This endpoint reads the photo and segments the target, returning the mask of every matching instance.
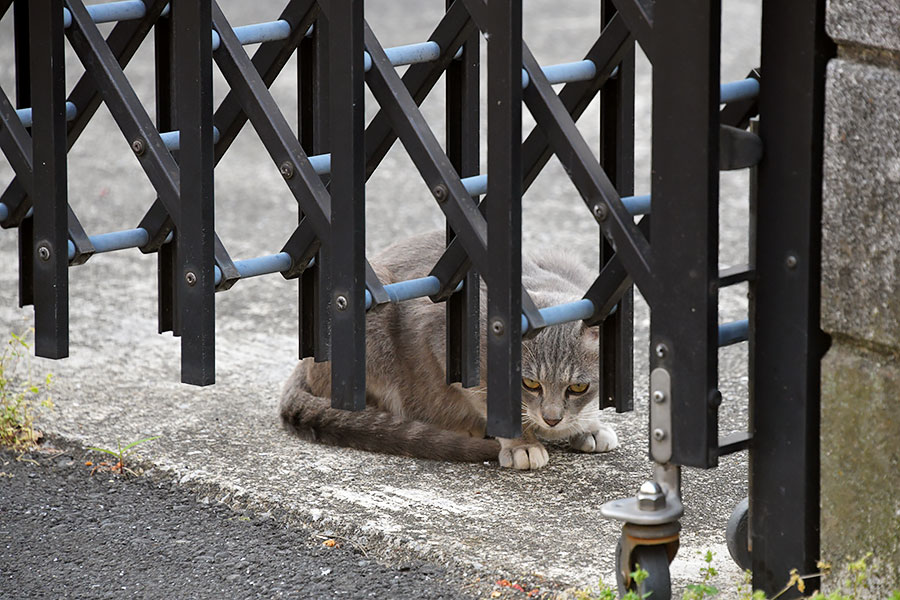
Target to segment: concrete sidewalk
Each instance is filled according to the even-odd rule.
[[[79,444],[109,446],[157,434],[161,439],[138,447],[153,476],[174,478],[202,498],[253,509],[296,524],[335,532],[387,561],[411,555],[440,563],[460,564],[499,575],[534,573],[580,586],[613,580],[613,554],[620,526],[599,516],[600,504],[633,494],[651,472],[647,454],[647,309],[641,302],[636,315],[635,413],[607,416],[622,441],[619,449],[597,457],[552,449],[549,467],[536,473],[511,472],[492,465],[443,464],[316,446],[294,439],[280,429],[276,408],[281,385],[292,369],[297,355],[296,285],[276,275],[243,281],[217,297],[217,385],[202,389],[179,384],[179,340],[156,334],[156,259],[133,250],[100,256],[70,271],[71,357],[59,362],[35,360],[35,372],[55,374],[55,410],[40,421],[45,431]],[[279,251],[296,220],[295,203],[254,133],[247,127],[216,171],[217,231],[235,260]],[[90,234],[134,227],[155,196],[109,114],[103,108],[70,153],[69,192],[71,204]],[[746,492],[746,456],[726,456],[717,470],[685,472],[682,547],[671,569],[677,588],[698,577],[702,551],[713,550],[725,594],[741,579],[725,548],[724,532],[729,513]],[[373,252],[399,236],[442,226],[441,216],[402,148],[397,146],[374,175],[367,190],[368,246]],[[524,245],[531,250],[562,244],[596,265],[598,231],[559,165],[554,160],[525,197]],[[597,2],[552,3],[535,1],[526,4],[526,39],[542,64],[579,60],[597,34]],[[724,16],[723,81],[741,78],[758,60],[758,5],[746,1],[729,6]],[[385,46],[421,41],[438,20],[442,2],[406,11],[400,2],[367,2],[367,16]],[[735,265],[746,260],[746,175],[722,174],[722,263]],[[739,346],[720,351],[721,433],[746,428],[746,352]],[[31,310],[17,309],[16,233],[0,231],[0,334],[29,327]],[[638,86],[637,194],[649,193],[649,67],[642,58]],[[152,44],[146,44],[126,71],[152,114]],[[233,25],[275,19],[280,3],[256,12],[255,3],[221,2]],[[296,110],[292,62],[272,88],[290,121]],[[722,292],[722,321],[745,317],[745,286]],[[443,94],[438,88],[422,109],[441,139]],[[12,57],[11,17],[0,22],[0,55]],[[580,122],[593,148],[597,146],[595,105]],[[12,92],[12,60],[0,61],[0,85]],[[69,52],[70,87],[82,71]],[[0,182],[11,180],[10,165],[0,160]],[[222,98],[226,87],[217,73],[216,96]]]

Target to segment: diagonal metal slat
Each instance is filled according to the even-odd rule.
[[[612,0],[618,12],[622,17],[630,30],[634,35],[652,65],[655,57],[655,45],[653,33],[653,4],[644,0]]]
[[[649,304],[653,306],[656,295],[655,283],[649,263],[650,247],[645,237],[637,228],[615,189],[601,168],[577,128],[575,123],[553,90],[527,46],[523,44],[523,63],[533,81],[523,92],[523,98],[536,121],[547,133],[552,147],[587,205],[595,214],[605,235],[615,247],[618,255]]]
[[[371,29],[366,24],[365,31],[366,48],[372,57],[373,65],[366,78],[370,89],[385,113],[392,121],[394,129],[429,188],[437,200],[448,221],[481,273],[487,273],[487,227],[484,217],[478,210],[462,183],[459,177],[418,108],[407,89],[403,84]]]
[[[213,8],[213,26],[220,36],[221,42],[213,57],[232,89],[238,96],[245,113],[258,133],[271,158],[281,171],[289,188],[301,207],[307,219],[311,220],[317,238],[324,243],[330,238],[330,203],[328,192],[310,164],[307,156],[258,72],[240,43],[217,3]]]

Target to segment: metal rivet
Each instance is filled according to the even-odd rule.
[[[37,250],[38,255],[40,259],[44,261],[48,261],[51,256],[51,252],[49,246],[44,244],[39,246]]]
[[[657,441],[662,441],[666,436],[666,432],[662,429],[658,428],[653,430],[653,438]]]
[[[668,354],[668,348],[665,344],[661,343],[655,347],[655,353],[658,358],[663,358]]]
[[[143,154],[145,150],[145,144],[142,139],[138,138],[131,143],[131,147],[134,153],[139,156]]]
[[[444,184],[438,184],[432,191],[433,195],[438,202],[442,202],[446,200],[449,195],[449,192],[447,188]]]
[[[593,207],[593,213],[596,218],[601,222],[606,220],[608,216],[608,209],[606,205],[602,204],[598,204]]]
[[[294,171],[294,167],[293,163],[289,161],[285,161],[279,166],[279,170],[284,179],[289,179],[293,177]]]
[[[338,295],[335,300],[335,305],[338,311],[345,311],[348,306],[348,301],[346,297],[342,295]]]
[[[661,403],[665,401],[666,400],[666,396],[664,392],[660,390],[655,390],[652,395],[653,399],[656,403]]]
[[[498,336],[502,335],[504,331],[504,326],[502,321],[496,318],[491,325],[491,329],[494,334]]]
[[[197,281],[197,278],[194,272],[190,271],[188,271],[185,275],[185,280],[188,285],[191,286],[195,285]]]
[[[785,266],[789,269],[796,269],[798,262],[798,258],[794,255],[788,255],[785,260]]]

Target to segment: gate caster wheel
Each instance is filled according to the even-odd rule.
[[[736,564],[743,570],[750,570],[752,567],[752,563],[749,545],[749,498],[744,498],[735,508],[728,522],[726,529],[726,539],[729,552]]]
[[[619,597],[622,598],[629,591],[633,591],[643,598],[649,593],[652,600],[669,600],[671,596],[671,583],[669,569],[669,556],[665,545],[639,545],[634,547],[631,554],[626,576],[622,569],[623,559],[623,545],[620,537],[616,550],[616,575]],[[630,575],[638,566],[648,573],[648,577],[639,584],[631,579]]]

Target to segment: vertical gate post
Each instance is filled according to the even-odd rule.
[[[62,0],[34,0],[29,3],[30,83],[33,117],[32,133],[34,182],[33,186],[34,226],[32,247],[27,249],[33,263],[35,318],[35,354],[46,358],[63,358],[68,356],[68,216],[67,193],[64,29]]]
[[[489,254],[487,327],[488,391],[487,434],[500,437],[518,437],[521,433],[521,325],[522,303],[521,268],[521,198],[522,192],[521,131],[522,9],[521,2],[514,0],[509,2],[490,2],[487,7],[488,35],[488,194],[491,198],[487,211],[488,244]]]
[[[178,270],[175,274],[182,344],[182,382],[198,385],[209,385],[215,382],[214,225],[214,190],[213,177],[214,161],[212,127],[212,58],[211,35],[211,0],[172,1],[172,31],[174,55],[179,58],[173,63],[174,75],[176,124],[180,132],[179,170],[180,174],[180,226],[176,231],[176,263]]]
[[[14,0],[15,62],[16,108],[26,108],[31,106],[29,14],[29,0]],[[33,230],[34,223],[33,216],[22,219],[18,227],[19,297],[19,307],[33,305],[33,259],[34,255]]]
[[[178,130],[175,123],[173,56],[172,18],[159,20],[154,26],[155,81],[156,109],[156,124],[159,132]],[[173,236],[172,242],[161,245],[157,253],[158,307],[158,333],[172,331],[175,336],[180,335],[180,313],[177,307],[176,256],[177,238]],[[178,152],[173,152],[177,160]]]
[[[328,53],[328,22],[323,14],[316,21],[311,36],[304,38],[297,50],[299,142],[309,156],[328,153],[330,146],[329,138]],[[303,272],[299,279],[299,300],[300,358],[315,356],[317,362],[330,360],[330,287],[327,255],[329,251],[328,245],[321,245],[315,264]],[[330,180],[330,174],[322,176],[326,183]],[[303,218],[302,210],[298,217]]]
[[[718,313],[718,181],[720,0],[687,0],[675,3],[656,3],[654,14],[652,193],[652,264],[660,295],[652,307],[650,342],[651,379],[655,370],[665,370],[671,380],[670,406],[671,428],[651,423],[651,453],[656,461],[705,468],[717,466],[718,434],[717,414],[719,399],[717,388]]]
[[[477,175],[480,167],[479,152],[480,123],[479,118],[479,83],[480,61],[479,52],[480,34],[475,30],[465,41],[461,58],[448,66],[446,81],[446,124],[447,156],[461,177]],[[473,267],[466,276],[462,293],[453,294],[447,301],[446,345],[447,361],[447,384],[459,382],[466,387],[478,385],[480,381],[480,301],[479,276]],[[447,244],[453,240],[454,234],[448,225],[447,232]],[[450,8],[456,0],[447,0],[446,7]]]
[[[331,327],[332,405],[336,408],[359,410],[365,408],[365,377],[366,355],[365,332],[365,205],[364,76],[364,0],[330,0],[327,4],[328,34],[330,143],[332,160],[331,199],[331,245],[328,266],[331,271]]]
[[[774,0],[764,0],[762,16],[760,134],[766,150],[758,167],[758,218],[755,299],[756,323],[753,364],[754,393],[751,399],[751,425],[754,431],[750,455],[750,522],[754,587],[771,594],[783,587],[788,570],[795,567],[802,573],[814,573],[819,555],[819,442],[820,360],[825,345],[819,326],[822,160],[825,65],[833,50],[824,30],[826,0],[808,0],[785,3]],[[818,588],[818,580],[806,582],[811,589]]]
[[[600,163],[621,197],[630,196],[634,193],[634,121],[635,51],[633,42],[618,67],[617,76],[607,81],[600,91]],[[600,325],[600,367],[601,379],[600,408],[615,406],[617,412],[626,412],[633,409],[633,328],[634,292],[632,287],[623,297],[617,306],[617,310]],[[600,269],[615,254],[613,249],[601,232],[600,237]],[[601,6],[601,24],[604,28],[617,11],[611,0],[604,0]]]

